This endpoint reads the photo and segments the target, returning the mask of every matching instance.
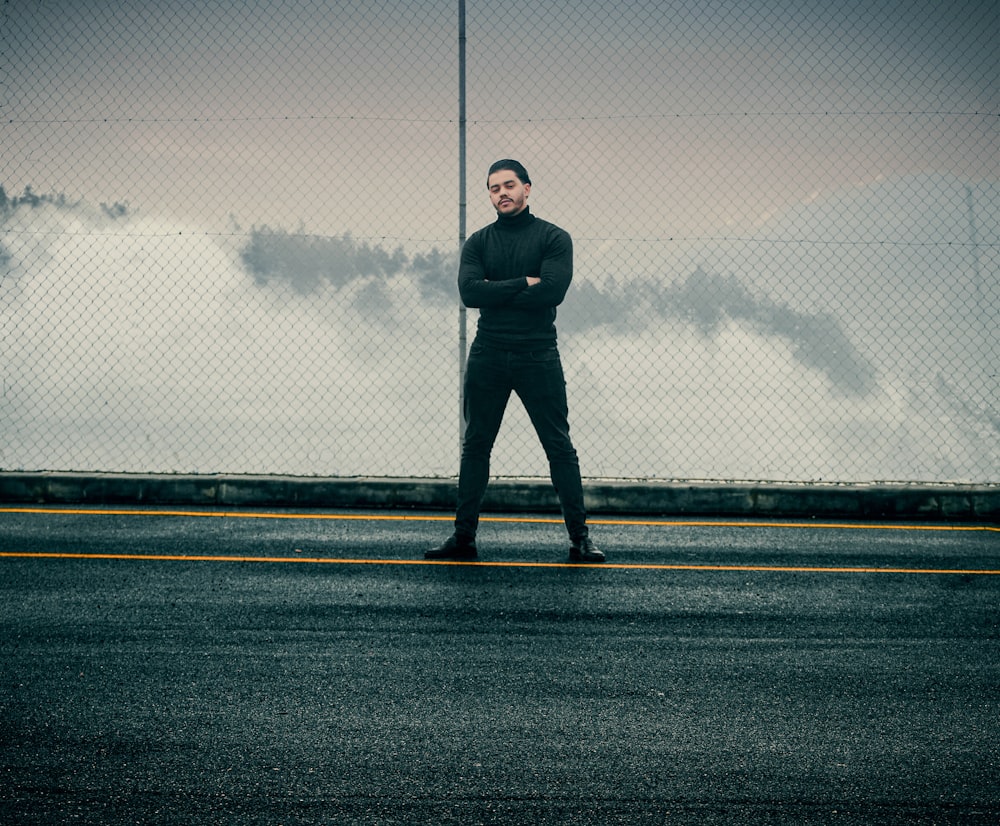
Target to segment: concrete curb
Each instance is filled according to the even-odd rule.
[[[830,518],[931,521],[1000,522],[1000,485],[894,484],[807,484],[764,482],[708,482],[621,480],[585,480],[585,496],[590,514],[623,514],[686,517]],[[226,507],[453,510],[457,482],[453,479],[359,477],[339,478],[231,475],[102,474],[55,472],[0,472],[0,503],[44,505]],[[500,479],[491,481],[483,510],[494,512],[558,512],[558,502],[548,479]]]

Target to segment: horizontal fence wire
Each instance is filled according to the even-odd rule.
[[[1000,483],[1000,195],[999,11],[996,2],[825,4],[523,0],[449,2],[265,0],[253,4],[7,0],[0,12],[0,72],[4,77],[0,132],[0,470],[449,477],[458,472],[461,315],[456,285],[460,211],[472,231],[495,220],[485,187],[486,170],[496,158],[519,158],[532,176],[531,210],[571,232],[574,244],[574,280],[557,318],[575,442],[585,478]],[[494,476],[546,476],[546,460],[521,405],[513,400],[493,454]],[[459,192],[459,126],[464,130],[466,191]],[[459,12],[464,14],[464,75],[460,77]],[[459,123],[459,81],[464,81],[466,121]]]

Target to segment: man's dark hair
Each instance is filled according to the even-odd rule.
[[[487,179],[493,174],[498,171],[507,170],[514,172],[522,184],[532,184],[526,169],[520,162],[510,159],[503,159],[493,163],[489,169]]]

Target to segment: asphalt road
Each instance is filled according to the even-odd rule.
[[[0,821],[12,824],[689,824],[998,823],[1000,812],[1000,532],[990,526],[767,524],[638,520],[592,525],[593,535],[610,559],[605,567],[570,566],[558,521],[495,517],[481,526],[479,564],[423,563],[422,552],[449,533],[447,517],[406,514],[112,512],[0,508]]]

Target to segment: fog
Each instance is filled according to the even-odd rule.
[[[999,481],[1000,417],[997,408],[997,308],[1000,304],[995,218],[1000,206],[994,186],[916,177],[875,183],[812,200],[762,223],[752,238],[679,243],[580,239],[576,253],[577,276],[557,321],[570,395],[571,423],[585,477],[718,479]],[[395,248],[279,228],[208,230],[165,216],[52,199],[6,206],[0,238],[0,322],[3,332],[0,469],[451,476],[458,464],[458,312],[454,251]],[[546,475],[545,461],[516,400],[495,451],[494,475]],[[818,238],[813,227],[837,228]],[[477,314],[468,313],[470,342]]]

